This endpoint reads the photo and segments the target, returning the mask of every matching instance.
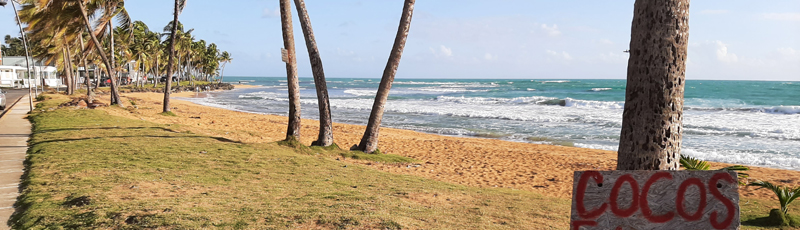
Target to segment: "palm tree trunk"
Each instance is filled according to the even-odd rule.
[[[72,95],[72,78],[71,76],[72,72],[70,68],[71,67],[71,63],[69,61],[69,55],[68,50],[66,47],[62,47],[62,54],[64,65],[64,70],[67,89],[66,90],[66,94],[68,95]]]
[[[219,83],[222,83],[224,78],[224,72],[226,64],[227,63],[223,63],[222,68],[220,75],[220,78]]]
[[[173,65],[174,63],[176,34],[178,21],[179,11],[179,0],[175,0],[174,7],[174,17],[172,25],[172,29],[170,38],[169,49],[168,47],[169,56],[167,66],[167,75],[166,84],[164,92],[163,109],[164,113],[170,112],[170,96],[172,84]]]
[[[156,88],[157,88],[158,81],[160,80],[160,73],[159,69],[160,67],[159,58],[161,57],[156,57],[155,59],[156,65],[154,70],[153,70],[155,75],[153,79],[154,80],[154,84],[153,87]]]
[[[410,27],[414,6],[415,0],[405,0],[403,11],[397,34],[395,40],[391,53],[383,74],[375,100],[371,112],[367,127],[359,145],[354,149],[360,150],[366,153],[371,153],[377,150],[379,135],[379,130],[387,98],[392,84],[398,68]]]
[[[689,0],[674,0],[658,1],[636,0],[634,7],[634,16],[632,26],[630,49],[627,77],[626,100],[624,108],[622,128],[618,153],[617,170],[678,170],[682,137],[682,125],[684,98],[684,87],[689,29]]]
[[[329,146],[333,144],[332,122],[329,99],[322,61],[317,46],[309,17],[303,0],[294,0],[297,10],[299,19],[304,35],[312,69],[316,90],[318,100],[320,129],[317,141],[312,143],[313,146]]]
[[[88,101],[89,103],[93,103],[94,98],[92,97],[90,79],[89,81],[88,66],[86,61],[86,57],[84,56],[85,48],[84,40],[82,35],[79,35],[80,42],[81,48],[81,61],[84,68],[85,78],[85,84],[87,88],[87,95]]]
[[[280,0],[280,8],[282,27],[282,32],[284,45],[288,55],[286,64],[288,92],[289,96],[289,120],[286,135],[286,140],[300,140],[301,116],[300,109],[299,80],[297,74],[297,68],[295,56],[295,49],[293,33],[291,10],[291,5],[290,0]]]
[[[111,52],[110,58],[111,66],[115,71],[114,70],[114,75],[109,77],[110,78],[116,78],[119,85],[121,85],[121,81],[118,77],[119,73],[116,69],[116,60],[115,43],[113,29],[113,21],[109,21],[108,25],[109,37],[110,50]],[[114,97],[115,98],[119,96],[114,96],[115,93],[119,93],[117,92],[119,91],[115,92],[112,89],[112,97]]]
[[[95,44],[95,48],[97,52],[100,56],[103,61],[106,65],[106,70],[111,80],[111,92],[112,90],[111,105],[116,104],[122,107],[124,107],[119,97],[119,92],[116,85],[117,84],[116,79],[112,78],[114,72],[113,68],[105,53],[102,49],[102,45],[97,38],[92,32],[89,32],[93,42]],[[78,1],[84,21],[87,31],[92,31],[90,22],[87,13],[85,5],[82,1]]]

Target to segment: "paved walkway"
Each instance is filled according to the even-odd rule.
[[[8,112],[2,117],[0,117],[0,229],[9,229],[7,222],[11,215],[15,210],[13,206],[16,201],[19,194],[19,184],[24,169],[23,165],[28,147],[27,142],[31,133],[31,124],[26,118],[29,111],[29,102],[28,97],[26,94],[17,104],[10,108]],[[9,104],[11,107],[12,100]]]

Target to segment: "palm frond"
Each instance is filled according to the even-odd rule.
[[[792,203],[796,199],[800,196],[800,187],[796,188],[791,188],[775,185],[769,182],[759,180],[759,181],[752,182],[748,185],[752,186],[756,186],[761,188],[765,188],[769,189],[775,193],[778,198],[783,213],[786,214],[788,213],[788,205]]]
[[[696,159],[696,158],[681,155],[680,163],[685,169],[686,170],[700,170],[704,171],[710,169],[710,165],[708,162]]]

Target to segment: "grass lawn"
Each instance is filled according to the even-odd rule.
[[[16,229],[101,228],[140,229],[145,228],[190,229],[213,227],[229,229],[284,229],[288,228],[359,229],[568,229],[570,200],[546,197],[531,192],[507,189],[482,189],[429,180],[418,177],[392,174],[338,161],[336,157],[350,157],[372,162],[385,162],[405,165],[414,160],[398,156],[354,154],[348,151],[296,146],[290,144],[244,144],[218,138],[193,134],[176,125],[166,125],[112,116],[102,111],[69,108],[55,109],[68,98],[52,94],[50,99],[40,103],[30,118],[34,125],[23,183],[24,191],[17,204],[21,211],[14,215],[11,221]],[[767,216],[769,209],[776,207],[777,201],[742,200],[742,219],[745,223],[758,224],[754,219]],[[744,226],[748,230],[762,227]]]

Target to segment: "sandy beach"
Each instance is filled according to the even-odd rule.
[[[616,164],[616,152],[591,149],[514,142],[491,139],[444,136],[399,129],[381,128],[379,148],[384,152],[413,158],[420,161],[420,165],[398,164],[382,164],[353,160],[347,160],[388,172],[412,175],[453,183],[481,187],[499,187],[531,191],[552,197],[571,198],[573,172],[588,170],[613,170]],[[287,118],[282,116],[248,113],[204,106],[181,100],[180,97],[191,97],[201,95],[191,92],[173,94],[172,110],[178,117],[160,116],[163,95],[155,93],[139,93],[123,94],[124,100],[134,100],[138,108],[130,111],[116,108],[102,108],[114,115],[166,124],[178,124],[192,132],[248,143],[259,143],[281,141],[285,136]],[[800,171],[753,167],[749,173],[752,179],[764,180],[783,185],[800,186]],[[358,143],[364,131],[365,126],[334,123],[334,138],[336,143],[344,149]],[[303,119],[302,124],[301,142],[308,145],[317,137],[318,121]],[[740,194],[744,198],[775,199],[772,191],[741,187]],[[721,168],[731,164],[712,163],[712,168]],[[237,88],[258,87],[249,85],[236,85]],[[305,111],[316,107],[303,107]]]

